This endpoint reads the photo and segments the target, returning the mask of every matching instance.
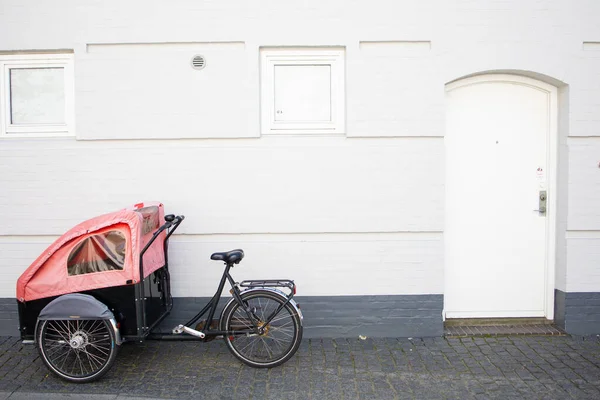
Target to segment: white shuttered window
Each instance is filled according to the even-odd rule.
[[[343,134],[345,113],[344,62],[345,52],[343,48],[262,48],[261,53],[261,98],[262,134]]]

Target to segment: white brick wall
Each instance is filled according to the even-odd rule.
[[[568,122],[560,124],[561,136],[572,135],[563,149],[560,167],[566,192],[559,211],[557,282],[558,289],[600,291],[595,252],[600,224],[600,154],[600,45],[600,3],[594,0],[499,1],[306,1],[302,2],[190,1],[157,2],[2,0],[0,7],[0,50],[75,49],[76,129],[77,139],[2,140],[0,146],[0,254],[13,254],[0,257],[0,298],[14,295],[14,279],[39,253],[40,242],[59,234],[83,219],[149,198],[163,201],[169,210],[189,216],[180,231],[188,236],[175,238],[173,265],[177,295],[209,294],[200,277],[185,277],[208,253],[230,243],[250,248],[248,273],[275,272],[286,253],[296,255],[286,265],[286,275],[311,282],[301,285],[309,294],[406,293],[441,293],[443,289],[443,254],[439,243],[444,220],[444,83],[481,71],[517,71],[568,87]],[[302,46],[335,45],[346,47],[346,106],[347,138],[259,138],[259,46]],[[199,72],[186,67],[195,53],[207,55],[208,67]],[[364,270],[372,254],[382,262],[370,277]],[[15,256],[15,243],[29,243]],[[343,290],[332,283],[342,278]]]
[[[1,239],[17,235],[25,240],[32,235],[59,235],[81,220],[143,200],[158,199],[166,204],[166,211],[184,214],[187,218],[178,232],[185,235],[172,247],[173,285],[176,296],[210,295],[221,271],[220,264],[208,261],[210,253],[236,247],[245,247],[254,268],[243,266],[238,270],[253,272],[245,277],[288,277],[303,280],[303,294],[391,294],[442,293],[441,231],[443,227],[443,144],[441,139],[410,139],[271,138],[207,141],[90,141],[54,140],[4,141],[0,153],[0,174],[3,190],[0,195],[0,208],[6,210],[0,230],[0,254],[6,245]],[[6,267],[15,278],[40,254],[37,248],[16,260],[1,260],[0,271]],[[0,289],[0,297],[13,297],[14,286],[9,279]],[[434,239],[422,239],[423,235],[434,235]],[[48,236],[48,245],[55,236]],[[257,233],[261,239],[255,244]]]
[[[247,137],[258,136],[259,132],[256,126],[257,103],[250,93],[257,93],[257,86],[249,84],[247,54],[244,42],[196,43],[116,44],[88,44],[85,52],[77,56],[77,78],[82,84],[78,98],[78,136],[83,139],[109,138],[120,139],[126,138],[141,139],[162,138]],[[207,61],[207,67],[200,71],[190,68],[190,61],[195,54],[202,54]]]
[[[600,269],[597,262],[600,258],[600,232],[596,231],[591,232],[587,231],[583,232],[577,231],[568,232],[567,244],[568,264],[569,268],[566,280],[566,290],[569,292],[597,292],[600,279]]]
[[[297,284],[300,295],[350,295],[365,294],[374,295],[443,293],[443,267],[442,236],[438,233],[414,233],[372,234],[331,234],[219,235],[203,237],[179,237],[171,244],[171,261],[179,268],[174,268],[172,276],[173,291],[175,296],[208,296],[213,294],[223,270],[223,263],[209,260],[210,253],[241,247],[245,250],[246,258],[231,272],[236,280],[255,279],[293,278]]]
[[[164,202],[168,212],[182,213],[189,217],[178,231],[187,234],[238,233],[391,232],[441,231],[443,227],[443,144],[441,139],[385,139],[349,140],[342,138],[269,138],[262,139],[214,141],[118,141],[86,142],[70,140],[3,141],[0,150],[0,177],[3,189],[0,195],[0,206],[4,213],[0,235],[57,235],[87,217],[110,211],[141,200],[155,199]]]
[[[0,298],[16,298],[16,284],[17,280],[21,274],[48,246],[57,237],[36,237],[28,236],[24,237],[0,237],[0,252],[2,255],[0,258]]]
[[[442,235],[438,233],[391,233],[351,234],[249,234],[227,235],[195,235],[175,236],[170,247],[170,263],[172,267],[172,289],[175,297],[213,296],[223,270],[223,263],[210,260],[210,253],[242,247],[247,255],[244,261],[231,272],[236,280],[289,278],[296,280],[301,295],[344,295],[365,294],[374,295],[443,293],[443,268]],[[16,281],[21,273],[56,237],[32,237],[0,238],[0,283],[0,297],[14,297]]]
[[[592,231],[600,229],[600,211],[599,207],[600,201],[600,137],[594,138],[570,138],[569,143],[570,152],[569,159],[569,210],[568,229],[572,231]]]

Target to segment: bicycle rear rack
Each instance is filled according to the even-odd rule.
[[[283,287],[288,288],[294,295],[296,292],[296,286],[294,281],[285,279],[277,279],[273,280],[248,280],[240,282],[239,285],[241,287],[255,288],[260,287]]]

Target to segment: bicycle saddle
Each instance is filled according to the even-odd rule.
[[[223,261],[228,264],[238,264],[244,257],[244,253],[242,249],[236,249],[228,252],[223,252],[213,253],[211,256],[211,260]]]

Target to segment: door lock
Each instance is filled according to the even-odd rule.
[[[546,214],[547,208],[547,191],[542,189],[539,193],[539,206],[537,210],[533,210],[538,212],[541,214]]]

